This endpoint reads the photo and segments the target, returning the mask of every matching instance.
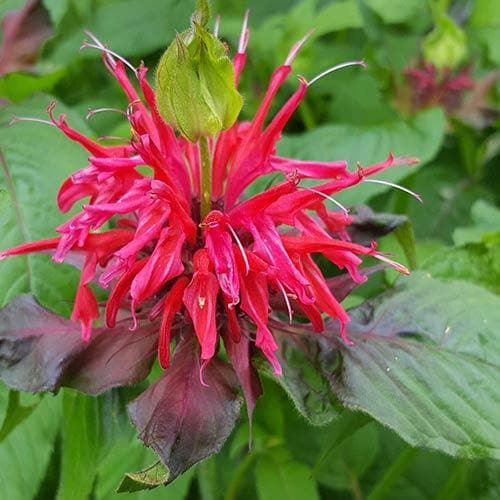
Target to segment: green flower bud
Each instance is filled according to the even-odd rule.
[[[427,36],[423,43],[423,52],[425,60],[433,64],[436,68],[441,69],[448,67],[453,68],[459,65],[466,55],[467,51],[467,45],[465,33],[454,23],[454,21],[444,14],[440,14],[435,27],[431,33]]]
[[[209,17],[207,1],[199,1],[191,20],[192,28],[177,35],[175,40],[167,49],[160,60],[156,75],[157,100],[159,112],[166,121],[176,128],[191,142],[197,142],[202,136],[212,136],[223,130],[231,127],[238,117],[243,101],[235,86],[233,65],[227,55],[225,46],[214,36],[204,29]]]

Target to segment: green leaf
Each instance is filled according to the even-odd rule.
[[[364,3],[379,15],[385,23],[391,24],[404,23],[427,14],[428,10],[427,3],[420,0],[364,0]]]
[[[56,194],[61,183],[69,174],[87,164],[85,152],[55,128],[40,123],[19,122],[10,127],[6,126],[13,116],[32,116],[46,118],[45,109],[50,100],[49,96],[37,96],[21,104],[3,107],[0,111],[0,189],[6,190],[10,198],[10,209],[6,211],[6,219],[2,226],[1,247],[6,248],[22,243],[54,236],[56,227],[67,218],[58,212]],[[53,264],[47,255],[31,255],[10,258],[0,262],[0,304],[4,304],[20,293],[32,292],[44,306],[64,314],[69,314],[76,284],[77,272],[67,266]],[[58,105],[55,112],[67,112],[69,123],[86,132],[86,126],[64,106]]]
[[[456,245],[463,245],[467,243],[471,243],[482,242],[489,237],[494,237],[495,233],[500,232],[500,209],[482,200],[478,200],[472,207],[471,212],[472,226],[456,228],[453,234],[453,239]]]
[[[133,492],[152,489],[167,483],[169,476],[169,470],[159,461],[140,471],[126,473],[116,490],[117,493],[128,492]]]
[[[500,344],[498,325],[500,321],[500,299],[482,288],[460,281],[444,282],[423,273],[416,273],[395,290],[350,311],[352,322],[347,332],[356,344],[351,348],[336,340],[343,360],[341,373],[333,376],[333,389],[340,400],[350,408],[361,409],[395,431],[412,446],[429,447],[450,454],[467,458],[482,457],[500,458],[500,433],[496,421],[500,406],[497,388],[500,381]]]
[[[471,244],[458,248],[450,248],[439,251],[427,258],[422,264],[421,268],[430,273],[435,277],[445,280],[461,280],[468,281],[487,288],[500,295],[500,232],[496,245],[488,245],[483,243]]]
[[[44,57],[57,64],[67,64],[79,57],[79,49],[85,36],[84,31],[89,30],[98,36],[100,40],[113,50],[123,56],[141,56],[166,47],[177,29],[182,28],[186,23],[192,11],[193,3],[174,0],[143,0],[140,5],[134,0],[120,0],[96,2],[71,0],[66,3],[66,9],[51,12],[59,21],[56,31],[56,35],[47,45]],[[100,58],[100,51],[90,49],[85,51],[84,57]]]
[[[16,427],[22,423],[25,419],[29,417],[36,408],[39,402],[39,400],[27,406],[23,405],[20,400],[20,392],[11,389],[8,393],[8,402],[6,407],[2,425],[0,429],[0,443],[4,441]],[[4,400],[5,398],[3,389],[0,394],[0,399]]]
[[[43,479],[51,456],[60,420],[61,399],[47,395],[29,417],[12,431],[0,445],[0,481],[2,489],[2,496],[11,500],[25,500],[34,498]]]
[[[259,500],[274,500],[280,498],[285,498],[288,500],[319,500],[319,496],[316,484],[311,475],[311,471],[308,466],[298,462],[293,461],[287,454],[278,449],[270,452],[260,458],[256,466],[256,483]]]
[[[423,165],[431,160],[439,151],[444,137],[445,119],[441,109],[434,108],[419,113],[413,119],[363,127],[339,124],[322,126],[313,131],[297,136],[287,136],[278,145],[279,154],[289,157],[320,160],[324,161],[338,159],[347,160],[352,170],[358,161],[364,166],[386,159],[390,151],[399,156],[417,156]],[[373,196],[384,191],[384,187],[375,184],[362,183],[337,195],[336,199],[345,204],[352,205],[363,203]],[[397,182],[415,171],[416,167],[396,166],[376,176],[380,179],[392,182]]]
[[[37,92],[52,92],[55,86],[65,74],[65,70],[59,70],[54,72],[40,75],[25,73],[10,73],[0,78],[0,95],[4,96],[14,102],[19,102]]]
[[[100,448],[100,432],[98,404],[97,398],[88,396],[65,388],[63,395],[63,453],[60,485],[57,500],[87,500],[92,490],[97,473],[97,467]]]

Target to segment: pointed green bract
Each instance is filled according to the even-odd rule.
[[[180,131],[190,142],[197,142],[201,136],[211,136],[231,127],[238,117],[243,101],[235,86],[234,79],[234,69],[223,44],[204,28],[210,16],[207,1],[198,1],[196,10],[192,17],[192,27],[177,36],[173,43],[166,50],[159,63],[156,75],[157,100],[160,113],[165,120]]]

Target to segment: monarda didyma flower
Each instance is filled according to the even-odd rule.
[[[378,252],[374,241],[369,247],[350,241],[347,230],[352,218],[332,196],[390,167],[414,163],[415,159],[390,156],[383,162],[349,171],[344,160],[324,162],[278,157],[275,147],[285,126],[313,83],[336,67],[309,81],[299,76],[298,89],[273,117],[268,118],[271,102],[290,73],[293,60],[305,39],[296,43],[283,65],[277,68],[253,120],[239,122],[195,144],[173,129],[161,116],[155,91],[146,78],[147,67],[134,68],[92,36],[85,46],[100,49],[106,66],[122,87],[129,102],[125,113],[133,133],[130,141],[120,145],[103,145],[78,133],[49,105],[50,122],[89,152],[89,164],[66,180],[57,195],[60,211],[67,212],[81,199],[88,199],[77,214],[57,229],[59,236],[1,251],[0,259],[31,252],[50,252],[56,262],[68,262],[82,269],[70,322],[44,310],[30,298],[21,297],[2,310],[1,336],[13,343],[10,367],[1,371],[2,380],[14,388],[34,391],[56,390],[63,384],[94,395],[117,385],[136,383],[147,375],[156,352],[165,374],[128,407],[145,443],[155,448],[169,468],[171,478],[219,448],[230,433],[238,413],[237,380],[244,391],[249,415],[261,390],[257,373],[251,365],[251,356],[260,350],[277,376],[283,374],[273,331],[286,330],[296,315],[301,318],[301,326],[322,333],[325,316],[337,320],[342,341],[350,343],[346,327],[350,318],[339,302],[345,293],[335,289],[336,280],[326,280],[314,257],[320,255],[345,272],[352,286],[366,281],[366,275],[359,267],[363,256],[372,256],[407,274],[407,269]],[[275,171],[283,180],[258,194],[246,198],[245,191],[257,178]],[[236,86],[245,64],[248,32],[245,22],[233,66]],[[93,282],[110,291],[108,299],[100,305],[91,287]],[[231,366],[216,355],[222,338]],[[183,413],[182,424],[190,424],[179,438],[178,414]],[[137,79],[140,93],[127,75],[128,69]],[[16,345],[31,338],[29,346],[23,350]],[[75,334],[74,322],[81,324],[81,337]],[[151,176],[139,167],[147,165],[152,171]]]

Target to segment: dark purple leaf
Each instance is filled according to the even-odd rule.
[[[262,387],[258,373],[251,363],[251,344],[248,336],[242,335],[239,342],[235,342],[227,331],[223,332],[224,343],[228,356],[237,376],[245,398],[250,425],[252,420],[252,416],[256,401],[262,394]]]
[[[360,244],[369,245],[372,241],[390,233],[408,220],[405,215],[400,215],[384,213],[375,213],[368,206],[360,205],[355,208],[356,212],[353,216],[353,223],[348,227],[348,231],[353,241]]]
[[[359,285],[352,278],[348,272],[343,274],[326,280],[328,286],[334,297],[340,302],[344,300],[349,295],[351,291]],[[360,274],[367,277],[388,267],[385,263],[359,269]]]
[[[140,433],[140,438],[159,455],[169,472],[168,482],[172,481],[180,474],[199,461],[219,451],[230,434],[239,415],[241,402],[238,396],[237,378],[230,365],[216,358],[212,359],[203,370],[203,379],[207,386],[202,385],[200,378],[199,350],[193,338],[181,341],[176,350],[171,365],[162,377],[137,398],[129,404],[129,415]]]
[[[10,12],[6,15],[2,21],[3,35],[2,45],[0,47],[0,75],[19,70],[28,69],[36,62],[39,49],[43,43],[52,33],[52,27],[49,15],[41,0],[28,0],[23,8],[19,10]]]
[[[11,388],[32,392],[49,391],[57,391],[61,385],[73,387],[85,393],[95,395],[117,386],[134,384],[146,377],[156,352],[157,334],[158,326],[154,323],[146,323],[133,332],[129,330],[129,322],[123,321],[114,329],[96,328],[89,344],[82,342],[79,324],[58,316],[43,308],[29,295],[20,295],[0,311],[0,378]]]

